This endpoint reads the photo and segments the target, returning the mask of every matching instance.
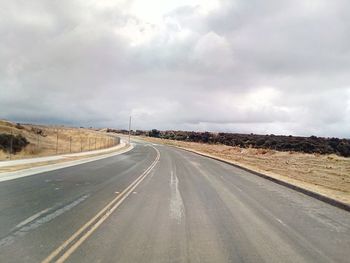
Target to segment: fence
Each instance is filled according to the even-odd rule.
[[[3,150],[8,153],[6,157],[0,157],[3,159],[15,159],[60,154],[81,152],[86,151],[90,151],[108,148],[120,144],[120,138],[110,135],[97,132],[93,133],[94,132],[89,133],[85,130],[80,136],[76,134],[74,136],[70,135],[65,129],[60,130],[60,129],[45,131],[38,129],[36,131],[25,129],[21,130],[17,130],[5,132],[8,136],[8,140],[5,145],[0,145]],[[15,150],[14,145],[14,141],[17,135],[21,135],[29,141],[29,144],[21,151]]]

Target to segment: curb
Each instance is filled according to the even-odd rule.
[[[121,149],[117,151],[100,155],[88,157],[81,159],[70,161],[63,162],[29,168],[16,171],[6,172],[0,173],[0,183],[2,182],[16,179],[29,176],[61,169],[86,163],[96,161],[125,153],[135,148],[131,145],[123,147],[126,149]]]
[[[217,157],[209,156],[205,154],[194,151],[187,149],[175,146],[172,146],[168,145],[168,146],[183,150],[205,157],[218,161],[222,162],[235,167],[243,170],[273,182],[286,187],[304,194],[319,200],[336,207],[344,210],[350,212],[350,205],[342,202],[320,194],[292,184],[272,177],[266,175],[249,169],[241,166],[219,158]]]
[[[30,157],[21,159],[9,160],[1,160],[0,163],[0,167],[4,167],[18,165],[25,163],[34,163],[46,161],[57,160],[63,159],[69,157],[74,157],[87,156],[97,154],[102,154],[110,152],[115,150],[119,150],[127,145],[122,146],[122,142],[117,145],[115,145],[111,147],[95,150],[85,151],[81,152],[67,153],[62,153],[51,155]]]

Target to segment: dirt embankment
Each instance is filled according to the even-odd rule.
[[[220,145],[214,145],[199,143],[186,142],[146,137],[141,138],[145,140],[184,148],[220,158],[241,166],[267,175],[293,184],[335,199],[350,204],[350,158],[341,157],[333,154],[329,155],[310,154],[291,152],[283,152],[271,150],[248,148],[243,148]]]
[[[86,151],[110,147],[118,143],[114,136],[103,131],[99,131],[85,128],[77,128],[61,126],[50,126],[26,124],[17,124],[2,120],[0,120],[0,134],[11,134],[16,135],[20,134],[26,138],[30,143],[20,152],[11,155],[11,159],[18,159],[52,155],[65,153]],[[0,150],[0,160],[10,160],[9,148],[4,151]]]

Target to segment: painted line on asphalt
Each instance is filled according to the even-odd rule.
[[[43,214],[47,213],[48,211],[52,209],[52,207],[48,208],[47,208],[29,217],[18,224],[12,229],[10,230],[13,231],[15,229],[21,228],[23,226],[28,224],[33,221],[39,217]]]
[[[160,158],[160,153],[158,149],[152,146],[151,147],[156,150],[157,155],[155,159],[149,167],[134,181],[115,198],[110,202],[98,213],[79,229],[69,238],[64,242],[48,256],[41,263],[58,262],[64,262],[69,256],[73,254],[76,249],[102,224],[123,202],[136,188],[146,177],[152,170],[156,165]]]
[[[287,226],[281,219],[277,218],[275,218],[278,222],[284,226]]]
[[[79,204],[85,200],[90,196],[88,195],[84,195],[65,206],[57,209],[57,210],[50,212],[52,213],[47,214],[42,217],[36,217],[36,219],[27,222],[24,225],[22,221],[22,226],[19,228],[14,228],[12,233],[4,238],[0,239],[0,248],[9,245],[13,243],[17,237],[22,237],[31,231],[35,229],[36,229],[44,224],[49,222],[68,211]],[[40,215],[45,214],[44,212]],[[51,209],[47,210],[50,211]]]

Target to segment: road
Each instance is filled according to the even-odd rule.
[[[133,150],[117,156],[75,166],[0,183],[0,262],[188,262],[350,262],[350,213],[232,166],[182,150],[159,145],[137,142]]]

